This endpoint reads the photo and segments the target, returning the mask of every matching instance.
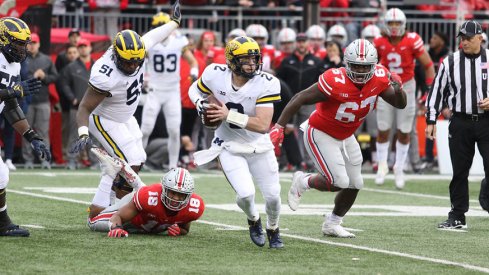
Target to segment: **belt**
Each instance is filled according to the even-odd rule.
[[[454,112],[453,115],[455,117],[461,118],[467,120],[475,121],[476,122],[485,118],[489,118],[489,114],[488,113],[476,114],[469,114],[457,112]]]

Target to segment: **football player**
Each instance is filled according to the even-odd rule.
[[[12,17],[5,17],[0,19],[0,63],[1,67],[0,96],[0,111],[16,131],[29,141],[34,151],[41,160],[50,161],[51,157],[50,151],[43,142],[41,137],[31,128],[27,121],[23,112],[19,106],[17,99],[19,99],[39,91],[41,87],[41,82],[35,79],[20,81],[20,63],[26,59],[27,53],[27,45],[31,40],[31,33],[29,28],[25,22],[20,19]],[[12,222],[7,213],[6,194],[6,190],[9,180],[9,170],[0,157],[0,236],[20,236],[25,237],[29,236],[29,231],[20,227]]]
[[[252,38],[259,44],[262,60],[262,70],[266,72],[273,72],[272,67],[277,54],[275,49],[273,45],[268,45],[267,43],[269,36],[268,32],[265,26],[258,24],[252,24],[247,27],[245,31],[247,36]]]
[[[227,179],[236,193],[237,204],[244,212],[248,219],[250,237],[253,242],[260,247],[265,245],[265,237],[262,230],[261,218],[255,205],[255,190],[254,181],[260,189],[265,201],[267,217],[266,230],[270,248],[279,248],[284,247],[279,232],[279,220],[281,201],[278,165],[268,133],[273,114],[273,103],[280,100],[280,84],[278,79],[268,73],[261,72],[261,59],[260,48],[257,42],[250,37],[242,36],[234,39],[226,44],[226,53],[227,65],[213,64],[207,66],[199,80],[194,83],[189,90],[189,95],[201,116],[205,114],[212,121],[223,121],[215,132],[211,148],[206,150],[194,153],[195,164],[201,165],[218,157],[224,173]],[[207,104],[205,96],[212,95],[223,104]]]
[[[275,56],[273,67],[275,69],[279,67],[283,59],[293,53],[296,47],[296,33],[293,29],[289,28],[285,28],[281,29],[277,36],[280,51],[277,51],[276,58]]]
[[[180,148],[180,126],[182,118],[182,110],[180,96],[180,58],[183,56],[190,66],[190,76],[194,81],[197,79],[199,72],[197,61],[190,50],[185,47],[189,44],[188,39],[177,31],[174,31],[167,39],[148,50],[148,61],[146,65],[146,72],[145,79],[148,83],[147,88],[148,92],[142,113],[141,131],[143,135],[142,140],[144,149],[147,146],[149,137],[153,131],[158,114],[163,110],[168,136],[168,144],[169,168],[176,168],[178,160]],[[167,23],[171,22],[170,14],[160,12],[153,17],[152,26],[156,28]]]
[[[322,60],[326,57],[327,53],[325,46],[326,35],[324,30],[321,26],[317,25],[312,25],[307,29],[306,33],[308,44],[310,48],[311,53]]]
[[[385,31],[384,35],[374,40],[374,44],[379,54],[380,64],[388,68],[390,72],[400,75],[407,95],[407,105],[405,109],[398,111],[381,99],[379,100],[377,108],[377,114],[378,134],[376,147],[377,151],[378,167],[375,183],[380,185],[384,183],[385,177],[389,170],[387,162],[389,146],[389,133],[395,117],[397,128],[396,155],[394,168],[395,182],[396,188],[402,189],[405,184],[403,169],[406,161],[410,142],[410,134],[413,129],[413,125],[416,111],[416,102],[414,72],[415,62],[416,58],[424,68],[426,77],[426,85],[431,86],[435,74],[432,61],[428,53],[425,51],[423,41],[417,33],[413,32],[406,32],[406,18],[403,12],[397,8],[392,8],[387,11],[384,19]]]
[[[344,26],[340,24],[336,24],[331,27],[328,31],[327,36],[327,40],[331,40],[339,42],[340,44],[343,48],[347,46],[348,39],[348,35],[346,30]]]
[[[369,42],[373,43],[374,39],[380,37],[381,35],[380,28],[373,24],[371,24],[366,26],[365,26],[363,30],[361,32],[361,38],[369,40]]]
[[[280,146],[283,140],[284,125],[295,115],[303,104],[316,104],[316,110],[303,125],[305,146],[319,174],[306,174],[301,171],[294,173],[292,183],[288,195],[288,204],[293,211],[297,210],[302,194],[307,190],[311,188],[321,191],[338,192],[332,213],[327,215],[322,227],[322,232],[328,236],[347,238],[356,237],[341,226],[342,219],[352,206],[359,191],[364,185],[361,173],[362,155],[360,147],[354,135],[355,130],[359,127],[367,114],[375,108],[376,101],[379,96],[396,108],[404,108],[406,104],[406,98],[399,76],[392,74],[382,65],[377,65],[377,51],[371,43],[363,39],[357,39],[347,46],[345,53],[345,68],[331,68],[320,76],[317,83],[295,95],[285,108],[277,122],[269,133],[274,146]]]
[[[108,237],[120,238],[129,236],[129,233],[147,233],[156,234],[167,231],[168,236],[174,237],[188,234],[191,222],[201,218],[205,208],[202,198],[194,192],[194,179],[187,170],[182,168],[174,168],[164,175],[160,183],[146,186],[126,162],[119,158],[109,156],[106,151],[100,148],[92,148],[91,151],[100,159],[103,175],[115,178],[118,173],[126,178],[135,188],[135,192],[125,196],[115,204],[103,210],[96,216],[89,215],[88,225],[91,230],[101,232],[108,232]]]
[[[179,25],[181,17],[179,1],[177,0],[172,7],[171,22],[151,30],[141,38],[137,33],[131,30],[123,30],[116,35],[111,46],[100,59],[96,61],[91,70],[88,88],[80,103],[76,117],[79,137],[73,144],[71,153],[77,153],[86,148],[91,144],[90,132],[112,156],[117,156],[129,163],[135,171],[139,171],[146,159],[146,154],[142,145],[142,134],[136,120],[133,116],[138,104],[143,83],[143,72],[142,67],[145,60],[146,50],[165,40]],[[110,205],[110,200],[102,194],[99,196],[95,195],[90,209],[96,213]],[[127,186],[123,180],[117,178],[114,187],[117,197],[121,197],[125,193],[130,192],[131,188]],[[108,177],[102,177],[99,190],[111,190],[113,180]]]

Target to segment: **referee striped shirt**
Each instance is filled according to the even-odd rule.
[[[480,54],[476,55],[465,55],[461,49],[446,57],[440,66],[427,99],[426,104],[427,109],[426,120],[428,124],[435,124],[438,116],[442,108],[446,106],[453,112],[471,115],[474,114],[482,114],[485,112],[478,107],[478,102],[488,96],[488,75],[489,63],[488,58],[489,54],[489,50],[481,48]]]

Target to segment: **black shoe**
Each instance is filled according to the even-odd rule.
[[[448,218],[447,220],[442,223],[438,224],[438,229],[467,229],[467,225],[465,221],[465,217],[464,219],[458,219]]]
[[[489,187],[487,184],[486,178],[484,178],[481,182],[481,184],[479,196],[479,200],[481,207],[485,210],[489,212]]]
[[[10,224],[4,228],[0,229],[0,236],[15,237],[28,237],[30,234],[28,230],[19,227],[19,226],[12,223]]]
[[[261,221],[260,217],[257,221],[252,221],[248,220],[250,237],[254,244],[258,246],[263,247],[265,244],[265,237],[263,233]]]
[[[269,247],[272,248],[283,248],[284,246],[284,245],[281,239],[279,231],[279,228],[275,229],[276,230],[268,229],[266,230],[267,236],[269,243]]]

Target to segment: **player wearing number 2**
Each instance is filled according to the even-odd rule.
[[[396,108],[404,108],[406,104],[406,98],[399,76],[392,74],[382,65],[377,65],[377,51],[371,43],[363,39],[356,39],[345,49],[344,58],[346,67],[329,69],[320,76],[318,82],[294,96],[284,109],[276,124],[269,133],[274,146],[280,146],[283,140],[284,127],[303,105],[316,104],[316,110],[304,124],[304,140],[305,146],[319,173],[314,175],[301,172],[296,172],[293,177],[292,184],[288,194],[288,202],[291,209],[295,211],[298,207],[301,195],[307,190],[311,188],[321,191],[338,192],[332,213],[327,215],[322,227],[322,232],[329,236],[349,238],[356,236],[345,230],[341,225],[342,220],[353,204],[359,191],[363,186],[363,179],[361,173],[362,156],[360,147],[354,135],[355,130],[359,127],[369,112],[374,109],[379,96]]]
[[[250,238],[257,246],[265,246],[265,237],[262,230],[261,219],[255,205],[255,191],[254,180],[264,196],[267,216],[266,229],[270,248],[279,248],[284,247],[279,232],[279,220],[281,201],[278,165],[268,133],[273,114],[273,103],[280,100],[280,84],[277,78],[268,73],[260,72],[261,66],[261,60],[260,47],[254,39],[244,36],[239,36],[227,43],[225,51],[227,66],[216,64],[211,64],[207,66],[202,75],[189,89],[189,96],[197,107],[199,113],[208,112],[208,118],[222,122],[216,130],[211,149],[194,153],[194,160],[199,165],[218,157],[225,175],[237,195],[236,200],[239,207],[244,211],[248,219]],[[208,107],[205,98],[208,94],[215,96],[223,105],[212,104]]]
[[[79,106],[76,119],[77,119],[79,139],[72,146],[71,153],[77,153],[91,144],[89,133],[97,139],[111,156],[116,156],[128,162],[135,171],[139,171],[146,159],[146,155],[142,145],[142,135],[136,120],[133,116],[138,104],[143,83],[143,72],[141,68],[144,64],[146,53],[146,49],[150,49],[167,38],[179,25],[181,19],[179,1],[177,0],[172,7],[172,21],[148,32],[142,37],[132,30],[124,30],[118,33],[113,40],[113,44],[100,59],[96,61],[91,70],[88,88]],[[113,180],[103,175],[100,182],[100,187],[93,200],[90,209],[94,214],[109,206],[111,202],[103,193],[110,193],[113,185]],[[121,197],[122,193],[130,191],[123,180],[119,178],[114,181],[114,190],[117,196]]]
[[[191,222],[200,218],[205,208],[202,198],[194,193],[194,179],[186,169],[178,168],[172,169],[164,175],[160,183],[146,186],[126,162],[119,158],[109,156],[106,151],[100,148],[92,148],[91,151],[100,159],[102,170],[102,175],[113,178],[119,175],[125,178],[137,191],[127,195],[115,204],[105,209],[93,217],[89,216],[88,225],[93,231],[108,232],[108,236],[117,238],[128,237],[129,233],[145,233],[156,234],[166,231],[169,236],[186,235],[189,231]]]
[[[180,58],[183,57],[191,67],[190,72],[190,77],[195,81],[198,76],[198,65],[197,61],[190,50],[186,47],[188,44],[188,39],[177,31],[174,31],[168,38],[161,43],[156,44],[152,49],[148,49],[148,61],[146,65],[146,72],[145,79],[148,83],[146,101],[143,108],[141,129],[142,135],[143,147],[147,146],[149,137],[153,131],[158,114],[163,110],[165,118],[165,122],[169,138],[168,144],[169,162],[169,168],[176,168],[178,160],[180,148],[180,129],[182,110],[180,96]],[[160,12],[153,17],[152,26],[157,27],[171,22],[170,15]]]
[[[384,36],[375,39],[374,44],[378,52],[381,64],[388,68],[390,72],[396,73],[401,77],[407,97],[407,105],[405,109],[401,110],[396,110],[381,99],[378,101],[377,112],[378,134],[376,148],[379,162],[376,180],[376,184],[383,184],[385,176],[389,170],[387,163],[388,152],[389,148],[389,133],[395,117],[397,128],[397,132],[396,155],[394,169],[396,187],[401,190],[405,184],[403,170],[407,157],[410,141],[410,134],[413,128],[414,119],[416,112],[416,96],[414,74],[415,60],[417,59],[425,69],[426,79],[426,85],[431,86],[435,74],[432,61],[428,53],[425,51],[423,41],[416,32],[405,32],[406,22],[406,18],[403,12],[397,8],[392,8],[387,11],[384,19],[385,31]]]

